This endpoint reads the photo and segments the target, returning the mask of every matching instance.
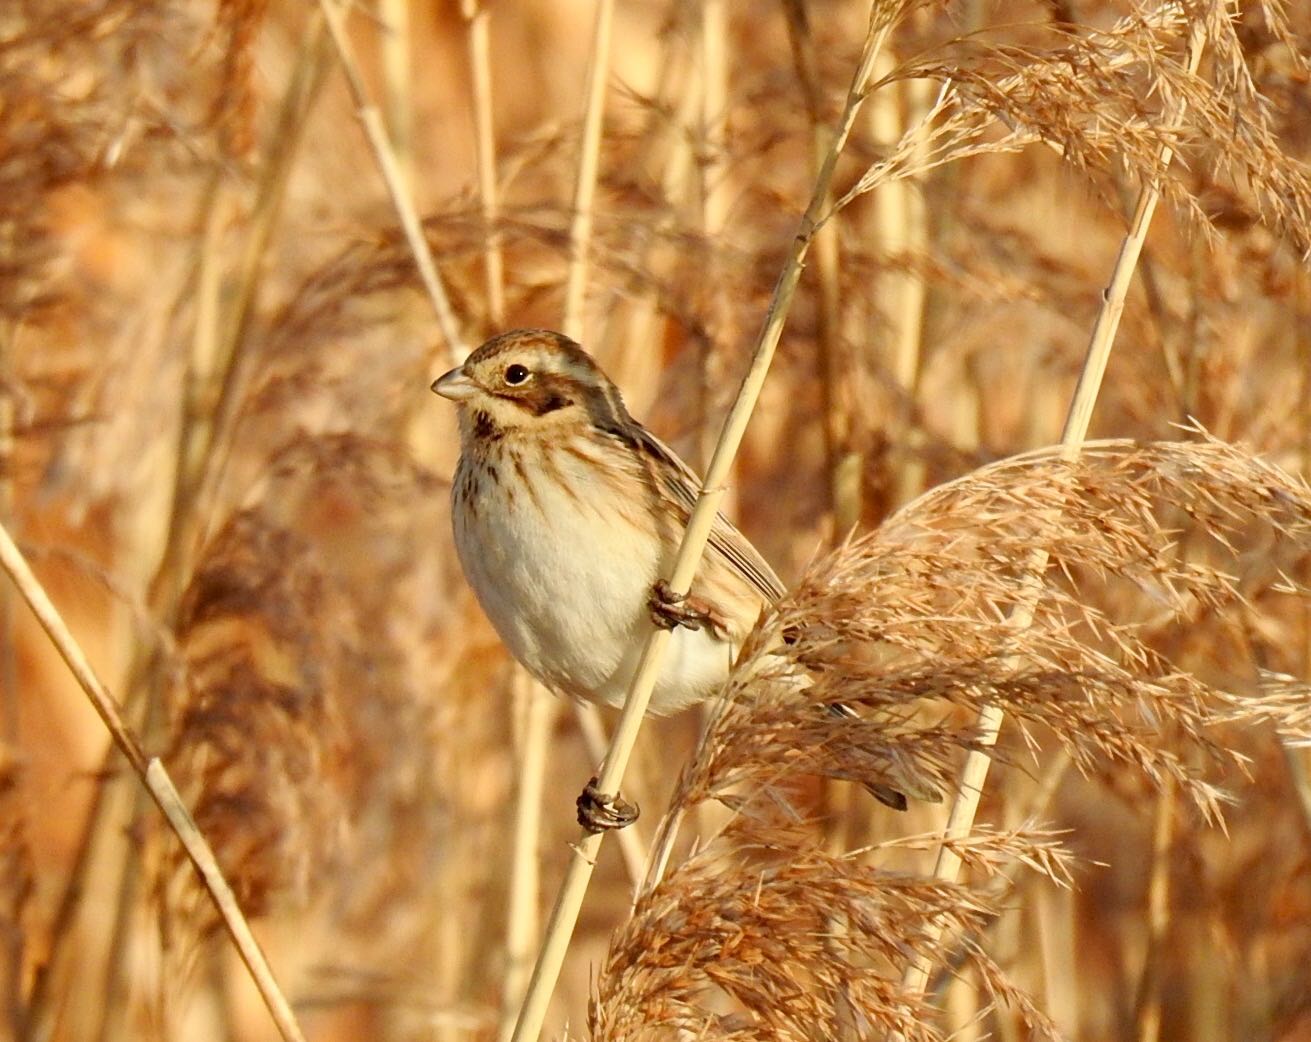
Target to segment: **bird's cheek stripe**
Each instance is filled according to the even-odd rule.
[[[542,416],[573,404],[573,399],[556,392],[552,392],[533,401],[527,403],[536,416]]]
[[[559,389],[546,385],[541,385],[528,392],[516,394],[501,393],[496,396],[511,403],[519,408],[536,416],[541,417],[574,404],[574,399]]]

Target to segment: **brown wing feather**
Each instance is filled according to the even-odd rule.
[[[785,587],[769,565],[749,541],[721,514],[717,513],[709,539],[709,546],[767,602],[777,601],[785,592]],[[686,513],[691,513],[702,487],[700,479],[673,450],[634,420],[629,427],[642,449],[666,465],[655,468],[662,492]]]

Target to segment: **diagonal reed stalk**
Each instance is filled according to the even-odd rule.
[[[305,1042],[288,1000],[279,988],[266,959],[217,864],[214,855],[193,821],[160,760],[147,757],[138,739],[123,720],[113,698],[99,677],[5,527],[0,526],[0,565],[10,577],[110,733],[113,740],[140,779],[186,850],[270,1013],[285,1042]]]
[[[1063,458],[1073,460],[1078,456],[1086,435],[1140,252],[1161,194],[1158,183],[1148,183],[1141,188],[1129,227],[1112,270],[1090,339],[1085,359],[1065,423],[1060,444]],[[934,870],[935,879],[953,883],[958,877],[962,861],[953,844],[967,836],[972,828],[992,760],[987,750],[995,745],[1005,716],[999,708],[989,707],[981,713],[976,725],[977,747],[968,754],[948,820]],[[1018,632],[1028,628],[1033,621],[1034,603],[1048,560],[1046,553],[1038,551],[1026,565],[1026,579],[1006,626]],[[903,975],[903,984],[910,993],[923,993],[930,971],[928,958],[911,960]],[[1191,28],[1185,61],[1189,74],[1197,73],[1205,40],[1203,23],[1196,21]],[[1177,127],[1184,114],[1184,103],[1178,100],[1167,113],[1166,126]],[[1160,151],[1160,168],[1163,173],[1173,159],[1173,149],[1167,145]]]
[[[875,60],[891,27],[872,10],[860,60],[846,97],[844,108],[778,280],[754,350],[752,360],[725,421],[700,493],[667,582],[674,594],[685,594],[689,589],[725,492],[724,484],[761,391],[803,270],[806,255],[822,220],[836,164],[867,93]],[[604,836],[585,832],[575,845],[556,901],[511,1042],[537,1042]],[[628,762],[672,634],[653,626],[630,686],[608,754],[598,773],[597,788],[602,793],[616,793]]]
[[[343,12],[336,0],[318,0],[323,13],[359,119],[399,220],[450,355],[457,364],[468,354],[467,347],[423,231],[421,221],[406,188],[400,164],[391,146],[383,119],[377,107],[371,100],[345,30]]]

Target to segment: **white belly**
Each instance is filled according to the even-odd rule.
[[[505,493],[505,473],[500,484],[480,480],[474,513],[453,509],[456,546],[466,575],[488,617],[513,655],[536,677],[560,692],[611,706],[621,705],[650,627],[646,600],[665,563],[655,539],[638,539],[633,529],[613,512],[603,518],[540,475],[531,476],[535,498],[521,490],[514,496]],[[726,678],[736,649],[707,630],[678,629],[674,631],[649,707],[654,713],[668,713],[711,696]]]

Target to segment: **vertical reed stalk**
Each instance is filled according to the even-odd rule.
[[[303,136],[306,121],[322,83],[326,38],[322,14],[312,13],[270,138],[276,145],[266,149],[238,267],[230,289],[231,301],[223,313],[219,313],[216,285],[208,291],[209,270],[218,278],[216,214],[228,212],[220,169],[206,193],[206,231],[198,261],[198,305],[188,370],[167,541],[152,584],[152,603],[162,619],[171,627],[178,600],[191,569],[191,555],[197,550],[216,495],[239,406],[244,376],[244,345],[256,307],[264,263],[281,211],[286,189]]]
[[[413,116],[410,94],[412,78],[409,0],[378,0],[382,27],[379,37],[380,61],[382,72],[385,118],[389,141],[396,160],[398,172],[408,194],[412,194],[414,186],[413,131]]]
[[[841,326],[841,270],[838,232],[840,215],[834,215],[816,234],[813,251],[817,301],[817,344],[824,398],[824,426],[833,538],[840,541],[859,523],[863,500],[862,476],[863,459],[853,443],[855,421],[852,386],[855,360],[844,344]],[[829,132],[823,117],[814,41],[804,3],[792,0],[784,4],[794,65],[812,129],[811,176],[817,177],[827,151]],[[888,107],[891,92],[879,91],[868,101],[871,112]],[[829,794],[842,798],[850,787],[829,785]],[[888,61],[885,53],[880,56],[875,76],[881,75]]]
[[[584,309],[590,244],[594,218],[594,208],[606,85],[609,72],[614,0],[597,0],[586,80],[585,102],[578,164],[576,173],[569,234],[569,258],[565,284],[563,330],[566,335],[578,341],[584,340]]]
[[[1135,1036],[1138,1042],[1156,1042],[1160,1037],[1162,1008],[1161,973],[1165,944],[1170,922],[1170,871],[1176,810],[1174,784],[1167,778],[1158,792],[1154,814],[1151,871],[1148,887],[1147,940],[1143,969],[1139,979],[1135,1016]]]
[[[833,215],[817,233],[812,249],[815,278],[817,351],[822,386],[826,464],[829,485],[832,539],[836,544],[858,525],[863,507],[863,457],[854,444],[853,380],[858,379],[852,351],[847,348],[841,330],[841,272],[838,230],[840,215]],[[805,103],[812,134],[810,157],[812,179],[818,176],[827,147],[829,133],[821,110],[822,100],[816,70],[815,44],[805,6],[800,0],[788,0],[784,5],[794,66]],[[835,853],[849,849],[852,826],[852,787],[844,781],[824,779],[822,797],[828,848]],[[869,102],[871,109],[885,103],[885,92],[877,92]],[[887,61],[880,55],[880,67]]]
[[[723,0],[703,0],[700,6],[699,61],[700,73],[694,93],[698,100],[697,149],[698,206],[696,215],[702,264],[699,295],[704,333],[700,347],[697,420],[698,433],[696,466],[702,467],[713,447],[714,432],[710,419],[715,410],[721,357],[728,331],[728,313],[720,257],[728,210],[728,166],[725,161],[728,90],[727,53],[728,14]],[[731,490],[724,507],[732,512]]]
[[[661,170],[661,186],[666,204],[649,235],[650,244],[645,261],[654,270],[658,270],[667,232],[678,226],[682,208],[689,193],[695,162],[690,133],[684,130],[692,124],[699,93],[691,87],[700,70],[695,64],[683,69],[673,45],[665,49],[663,80],[674,80],[680,71],[685,81],[684,89],[677,101],[677,107],[670,118],[658,117],[659,121],[647,135],[647,149],[650,165]],[[655,352],[647,346],[657,342],[657,287],[649,283],[625,306],[623,323],[609,322],[607,340],[613,344],[621,370],[654,373]],[[645,349],[645,356],[637,355]]]
[[[471,71],[479,200],[484,224],[483,251],[488,322],[498,330],[504,322],[504,278],[497,174],[490,49],[490,11],[484,0],[461,0],[461,12],[466,21],[467,44]]]
[[[805,258],[822,217],[835,166],[866,94],[876,58],[890,28],[872,18],[864,43],[862,56],[846,98],[842,116],[776,286],[748,370],[727,417],[667,583],[675,594],[687,593],[725,491],[724,483],[762,388],[803,268]],[[602,834],[584,833],[575,847],[555,904],[513,1038],[513,1042],[537,1042],[602,841]],[[611,747],[598,775],[597,788],[602,793],[617,792],[672,634],[668,630],[652,628],[627,695]]]
[[[886,324],[885,351],[889,369],[902,396],[900,442],[892,477],[894,505],[907,502],[924,489],[923,438],[913,418],[920,370],[926,283],[915,266],[928,253],[928,220],[921,178],[900,178],[878,186],[874,193],[874,219],[880,249],[887,262],[876,283]],[[928,145],[928,129],[923,119],[933,104],[934,83],[923,79],[898,84],[898,89],[879,92],[870,108],[874,140],[885,146],[901,139],[907,126],[915,127],[914,154],[917,161],[925,159]],[[886,54],[878,74],[890,72],[896,61]]]
[[[1073,893],[1067,888],[1059,887],[1044,879],[1033,879],[1030,887],[1035,896],[1034,909],[1039,942],[1033,956],[1040,958],[1045,1012],[1070,1037],[1077,1037],[1079,1020],[1079,998],[1076,941],[1078,930]]]
[[[520,668],[515,668],[513,682],[516,705],[522,710],[517,745],[518,772],[510,860],[505,947],[506,970],[502,986],[499,1039],[508,1040],[531,970],[533,953],[539,937],[540,897],[539,849],[541,834],[541,812],[546,764],[556,707],[554,697]]]

